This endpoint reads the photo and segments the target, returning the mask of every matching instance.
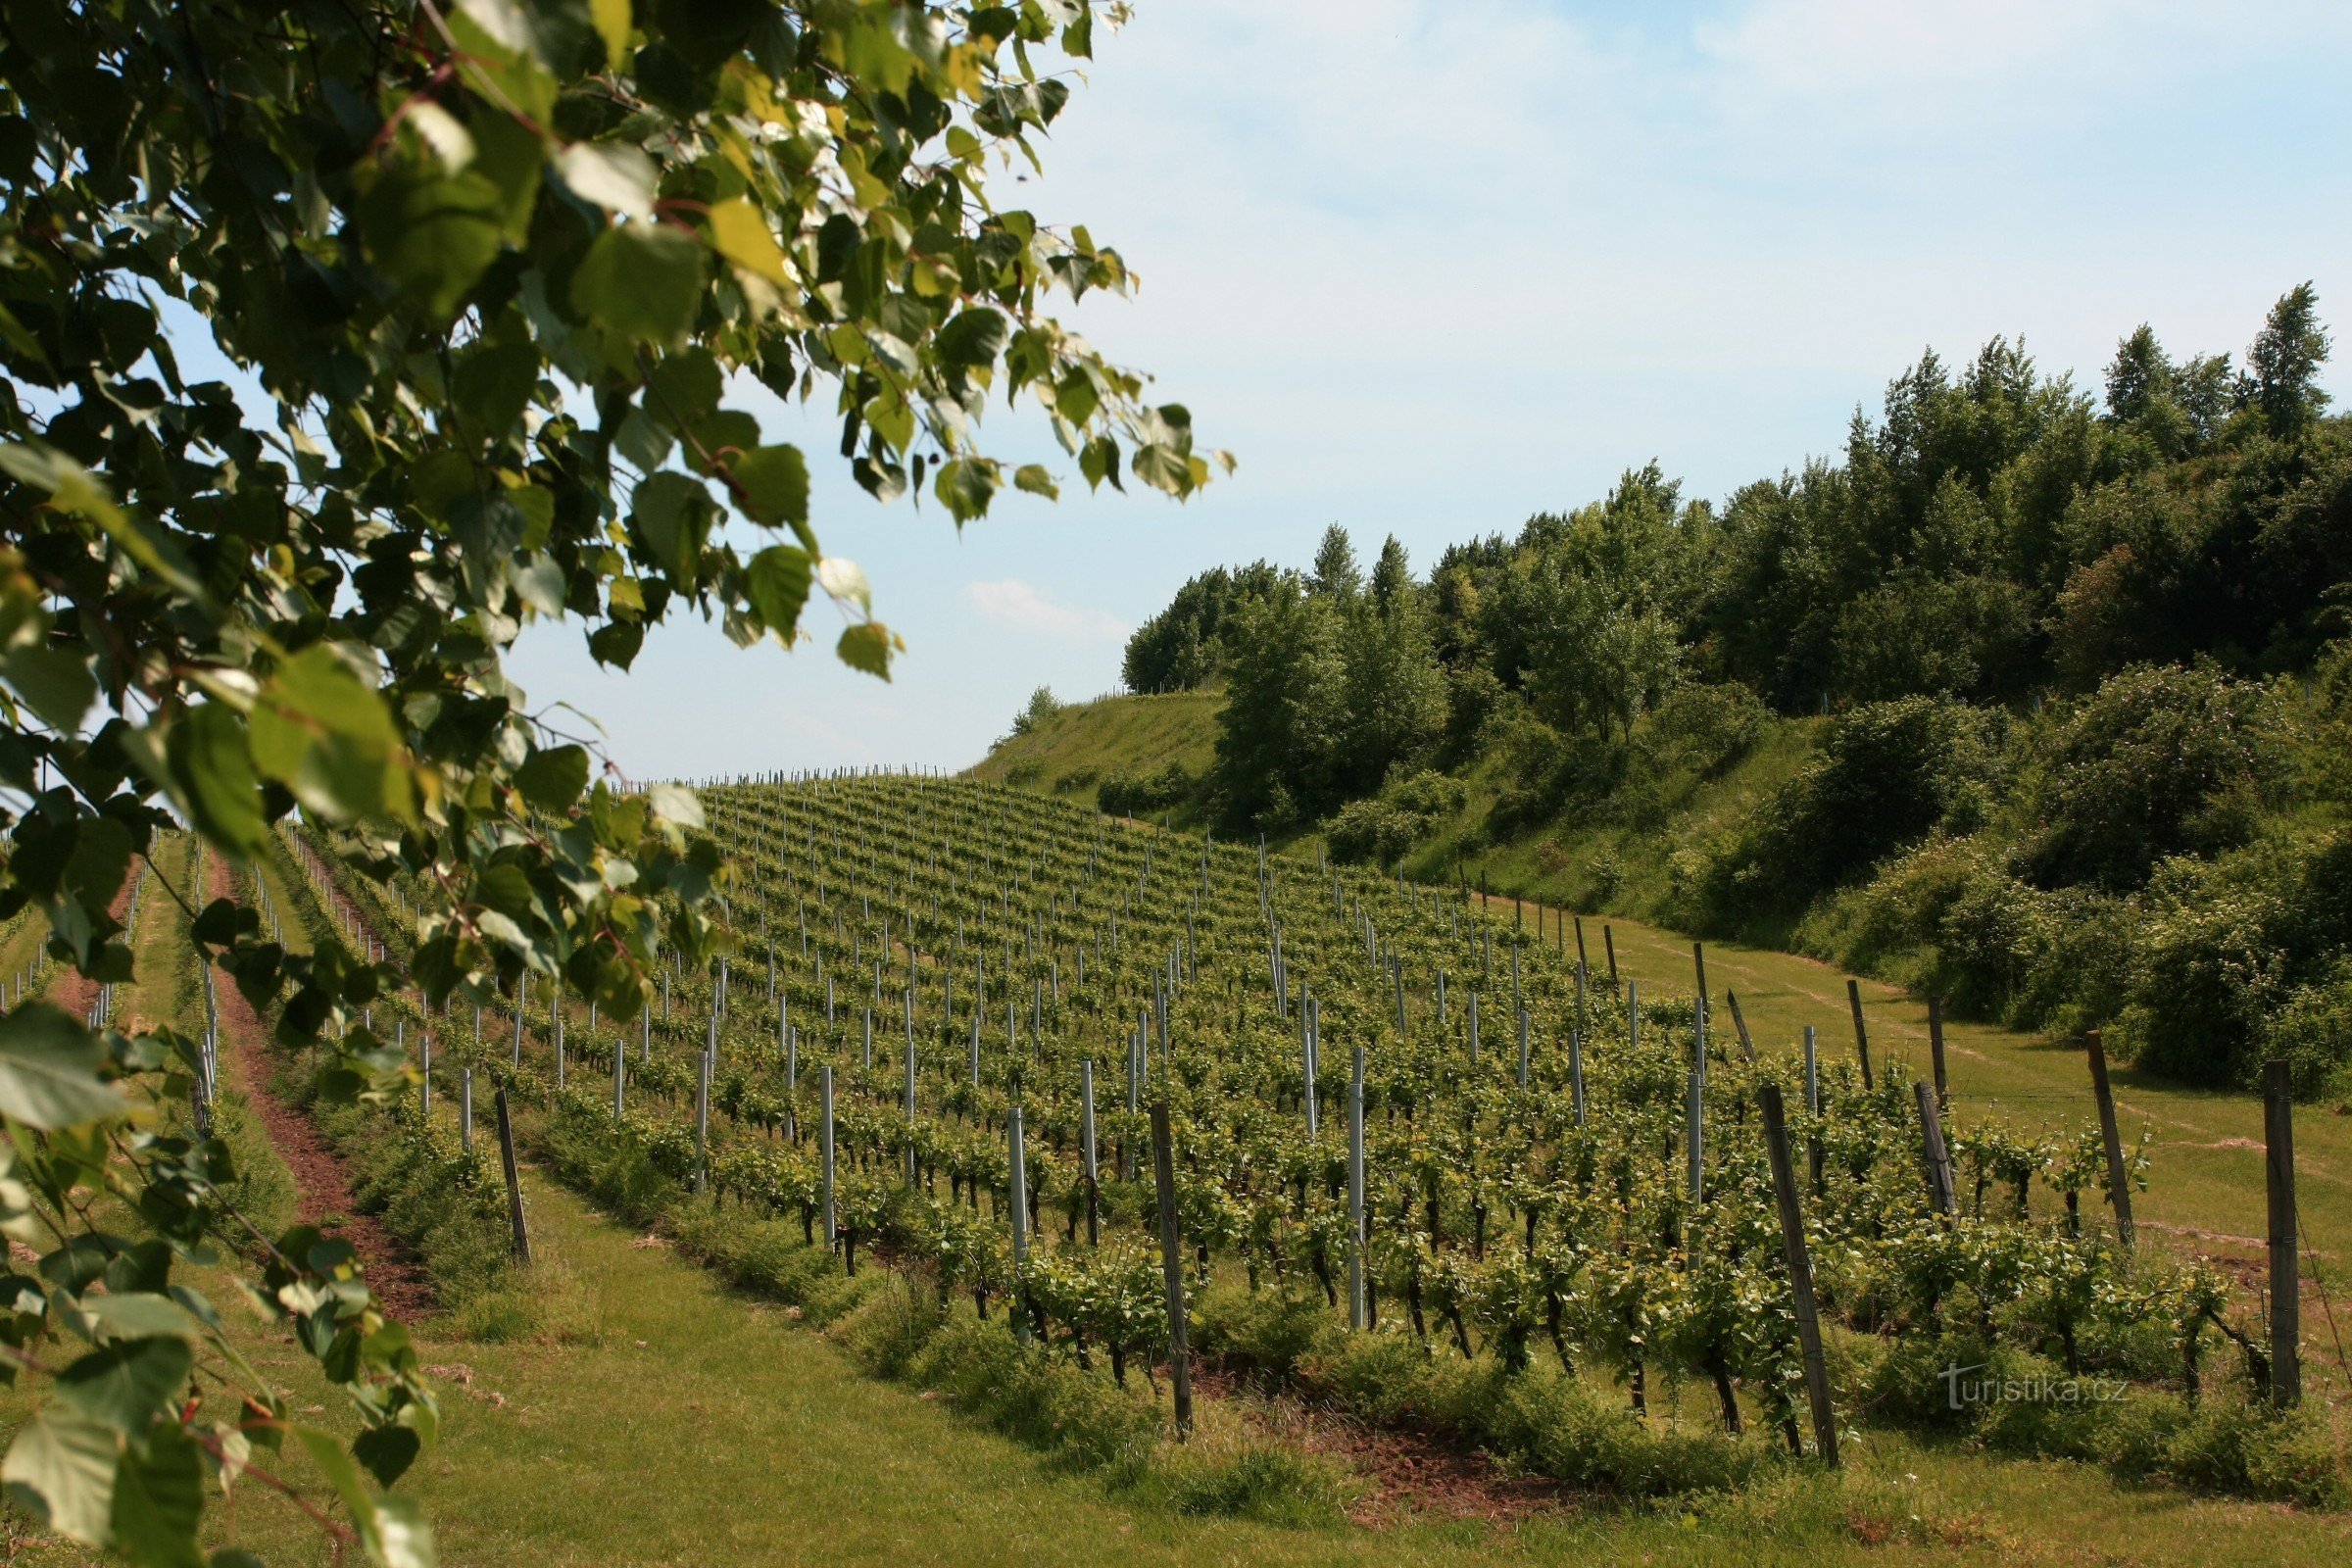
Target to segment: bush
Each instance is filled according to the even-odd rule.
[[[2323,980],[2294,989],[2261,1026],[2261,1054],[2266,1059],[2286,1060],[2297,1097],[2307,1099],[2352,1097],[2352,957],[2338,957]]]
[[[2112,676],[2055,725],[2033,771],[2029,800],[2039,828],[2030,847],[2029,865],[2042,886],[2088,882],[2118,891],[2140,887],[2159,860],[2178,855],[2209,856],[2248,840],[2264,794],[2280,773],[2278,747],[2267,732],[2266,696],[2259,686],[2231,681],[2210,667],[2137,666]]]
[[[1742,834],[1727,845],[1702,879],[1704,898],[1717,919],[1735,922],[1753,912],[1794,909],[1943,824],[1963,831],[1981,820],[1996,765],[1992,717],[1962,704],[1921,696],[1860,707],[1837,718],[1825,729],[1817,755],[1758,808]]]
[[[1461,809],[1467,798],[1467,785],[1444,774],[1424,769],[1408,775],[1393,777],[1378,799],[1348,803],[1330,821],[1325,831],[1332,856],[1344,863],[1394,864],[1442,818]]]
[[[1137,816],[1167,809],[1187,801],[1193,793],[1195,781],[1177,762],[1170,761],[1154,772],[1145,775],[1120,774],[1102,781],[1098,798],[1101,808],[1111,815]]]
[[[1695,683],[1677,687],[1634,728],[1635,771],[1660,774],[1687,769],[1705,779],[1722,774],[1748,754],[1761,734],[1769,714],[1762,702],[1748,687],[1736,681],[1717,684]]]
[[[1252,1291],[1232,1283],[1211,1288],[1195,1305],[1190,1326],[1191,1341],[1202,1353],[1275,1380],[1289,1380],[1307,1359],[1328,1348],[1339,1333],[1339,1321],[1311,1282],[1293,1276],[1277,1287]]]

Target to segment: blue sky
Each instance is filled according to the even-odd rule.
[[[959,536],[936,506],[880,508],[825,464],[839,426],[773,403],[763,415],[813,454],[820,537],[873,578],[877,612],[910,643],[889,686],[842,669],[822,642],[743,653],[698,622],[655,638],[625,680],[596,671],[574,626],[534,629],[514,662],[534,702],[564,698],[604,721],[622,766],[645,778],[875,762],[970,763],[1039,683],[1083,698],[1116,683],[1123,636],[1200,568],[1257,558],[1303,565],[1326,523],[1344,522],[1367,554],[1394,531],[1422,567],[1448,542],[1595,498],[1624,468],[1654,459],[1704,497],[1837,448],[1851,415],[1926,346],[1961,358],[1996,332],[2022,336],[2042,364],[2093,384],[2117,338],[2145,319],[2176,352],[2241,350],[2279,292],[2310,277],[2341,338],[2352,332],[2352,7],[2334,4],[1812,0],[1616,5],[1490,0],[1138,0],[1133,24],[1107,35],[1049,148],[1045,179],[1006,185],[1005,198],[1118,246],[1145,282],[1133,300],[1090,301],[1072,318],[1094,341],[1192,409],[1200,440],[1236,451],[1241,471],[1189,504],[1086,493],[1067,464],[1059,506],[1014,497]],[[1034,453],[1043,432],[999,414],[993,439]]]

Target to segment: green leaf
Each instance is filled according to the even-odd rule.
[[[117,1548],[138,1568],[202,1568],[203,1556],[196,1541],[204,1503],[204,1466],[197,1443],[175,1423],[155,1427],[144,1444],[127,1447],[119,1466],[112,1512]]]
[[[59,732],[74,733],[78,729],[96,695],[96,680],[84,660],[68,648],[43,644],[15,649],[0,664],[0,674],[40,718]]]
[[[808,472],[802,452],[790,445],[761,446],[731,461],[730,470],[740,488],[739,499],[751,519],[766,525],[788,524],[799,527],[808,521]]]
[[[957,460],[942,466],[934,482],[934,493],[958,523],[975,519],[985,514],[1002,482],[1001,474],[994,463],[978,460]]]
[[[106,1054],[101,1041],[66,1012],[43,1001],[23,1004],[0,1018],[0,1115],[33,1128],[54,1129],[120,1117],[126,1104],[117,1090],[96,1075]]]
[[[503,438],[520,417],[536,388],[542,360],[536,347],[528,341],[493,343],[472,351],[460,364],[452,381],[452,396],[477,435],[493,440]]]
[[[245,721],[225,705],[211,703],[191,709],[170,727],[165,746],[169,780],[200,834],[244,857],[258,854],[268,840],[268,827],[259,781],[248,747]]]
[[[656,562],[672,576],[688,577],[698,562],[716,510],[704,484],[693,476],[668,469],[649,475],[636,486],[631,498],[630,517],[633,531]]]
[[[104,1295],[90,1295],[80,1298],[78,1308],[99,1342],[123,1342],[155,1338],[184,1339],[196,1333],[196,1325],[188,1311],[172,1297],[144,1291],[113,1291]]]
[[[714,205],[707,216],[712,246],[732,263],[779,287],[790,287],[794,281],[783,253],[760,209],[745,198],[735,198]]]
[[[941,359],[952,367],[972,368],[993,365],[1004,344],[1007,328],[1004,317],[990,307],[972,307],[961,312],[938,331],[935,344]]]
[[[515,785],[530,804],[550,812],[565,812],[576,803],[586,786],[590,769],[589,753],[577,744],[534,751],[514,775]]]
[[[662,783],[650,786],[645,794],[656,820],[687,829],[698,829],[706,824],[699,797],[691,788],[673,783]]]
[[[386,705],[327,646],[316,644],[289,659],[265,687],[249,719],[249,746],[259,772],[287,786],[304,808],[333,821],[376,817],[414,818],[416,803],[410,768]]]
[[[390,1568],[432,1568],[435,1559],[431,1532],[417,1511],[404,1499],[377,1497],[368,1492],[358,1465],[330,1433],[299,1426],[290,1430],[343,1501],[371,1559]]]
[[[59,1371],[56,1383],[57,1396],[92,1419],[104,1423],[128,1438],[136,1437],[148,1427],[184,1387],[194,1359],[186,1341],[158,1338],[122,1341],[86,1353]]]
[[[356,206],[355,217],[365,251],[387,279],[414,299],[428,317],[441,321],[454,317],[468,291],[498,254],[503,240],[503,192],[493,180],[474,169],[447,176],[419,162],[384,172]]]
[[[704,283],[704,250],[693,237],[664,225],[633,220],[608,228],[592,245],[572,276],[571,299],[575,308],[602,327],[635,341],[665,343],[683,335],[692,324]]]
[[[811,561],[806,552],[794,546],[769,546],[753,557],[746,569],[747,595],[765,625],[789,646],[794,639],[799,618],[811,588]]]
[[[564,149],[553,160],[557,172],[574,195],[616,213],[645,218],[653,214],[659,171],[654,161],[639,147],[625,143],[576,143]]]
[[[1015,487],[1021,491],[1042,496],[1050,500],[1058,500],[1058,488],[1048,469],[1041,465],[1022,465],[1016,471],[1014,478]]]
[[[836,648],[839,658],[852,667],[879,677],[886,681],[890,680],[890,662],[893,653],[903,645],[881,623],[868,621],[846,628]]]
[[[113,1429],[61,1402],[49,1403],[23,1429],[0,1463],[0,1477],[11,1498],[58,1534],[100,1548],[110,1544],[120,1440]]]
[[[352,1448],[355,1455],[381,1487],[390,1488],[421,1452],[421,1441],[416,1432],[405,1427],[381,1426],[365,1430],[353,1440]]]
[[[608,68],[618,72],[629,54],[632,24],[630,0],[591,0],[591,10],[594,24],[605,44]]]

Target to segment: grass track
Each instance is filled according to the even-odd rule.
[[[2352,1544],[2352,1521],[2114,1488],[2096,1469],[2064,1463],[2020,1463],[1875,1438],[1857,1463],[1889,1485],[1918,1474],[1924,1514],[1963,1520],[1957,1544],[1865,1545],[1807,1497],[1686,1525],[1679,1514],[1567,1513],[1505,1530],[1473,1523],[1419,1523],[1377,1534],[1353,1528],[1285,1530],[1127,1508],[1090,1478],[1070,1475],[901,1388],[868,1379],[835,1348],[594,1212],[569,1194],[534,1180],[529,1198],[537,1249],[588,1287],[602,1343],[573,1348],[453,1343],[419,1335],[428,1364],[467,1369],[468,1383],[445,1388],[445,1439],[405,1482],[435,1519],[446,1564],[912,1563],[996,1568],[1071,1564],[1469,1565],[1667,1561],[1682,1564],[1982,1562],[2223,1564],[2337,1560]],[[277,1562],[324,1561],[311,1535],[260,1508],[243,1539]],[[263,1341],[254,1350],[269,1375],[299,1391],[313,1385],[289,1345]]]

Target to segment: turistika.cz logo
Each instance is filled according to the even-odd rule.
[[[1948,1407],[1956,1411],[1975,1405],[2017,1402],[2034,1403],[2082,1404],[2116,1402],[2127,1396],[2128,1384],[2119,1379],[2046,1376],[1972,1378],[1968,1374],[1984,1371],[1988,1362],[1970,1365],[1950,1364],[1940,1375],[1946,1383]]]

